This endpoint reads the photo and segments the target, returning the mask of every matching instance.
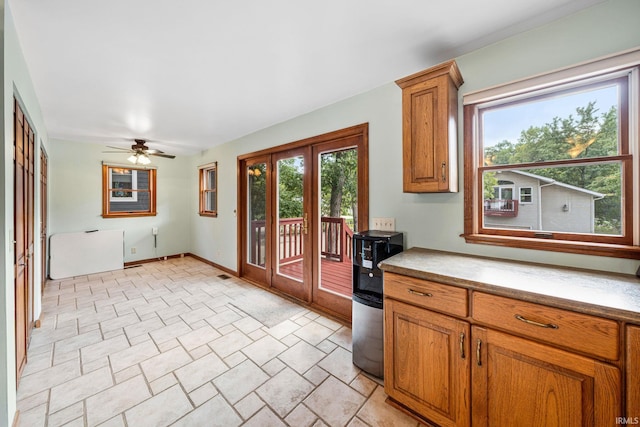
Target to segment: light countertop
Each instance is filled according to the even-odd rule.
[[[610,318],[640,324],[640,278],[635,276],[588,270],[567,268],[548,265],[504,260],[418,248],[412,248],[379,263],[382,271],[395,273],[475,290],[482,290],[495,294]]]

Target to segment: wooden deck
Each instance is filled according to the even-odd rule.
[[[321,289],[331,291],[350,298],[352,294],[352,262],[348,259],[344,262],[329,260],[322,257],[321,268]],[[280,272],[288,276],[300,279],[302,278],[302,261],[298,260],[284,265],[280,267]]]

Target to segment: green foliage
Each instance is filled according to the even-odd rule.
[[[285,159],[278,161],[279,177],[278,187],[279,197],[279,218],[299,218],[303,216],[303,189],[304,167],[303,160],[299,157]]]
[[[494,187],[498,185],[498,181],[496,177],[496,172],[485,172],[483,178],[483,185],[484,199],[494,199]]]
[[[491,147],[485,148],[485,165],[513,164],[612,156],[618,154],[618,130],[617,111],[614,107],[599,116],[596,102],[590,102],[587,106],[576,108],[576,114],[565,118],[554,117],[551,122],[539,127],[534,126],[522,131],[516,144],[507,141],[503,141]],[[524,170],[567,184],[605,194],[605,198],[595,201],[596,228],[607,234],[619,234],[621,218],[621,169],[618,163],[557,167],[533,168]],[[489,188],[495,185],[485,172],[485,198]]]
[[[346,150],[327,153],[321,155],[321,189],[320,193],[321,215],[326,216],[336,217],[345,216],[353,219],[349,223],[352,228],[357,221],[357,167],[358,161],[356,148]],[[303,216],[303,191],[304,165],[301,157],[295,157],[278,161],[279,180],[278,184],[279,202],[279,218],[299,218]],[[250,216],[251,220],[266,220],[266,163],[254,164],[248,168],[249,180]]]
[[[349,150],[326,153],[321,156],[321,212],[322,216],[338,217],[343,216],[355,216],[355,207],[357,204],[357,150],[351,149]]]

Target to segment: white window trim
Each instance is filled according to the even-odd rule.
[[[110,191],[110,202],[137,202],[138,198],[137,189],[137,170],[130,168],[126,169],[131,170],[132,188],[131,196],[127,197],[118,197],[113,195],[113,168],[112,166],[109,166],[109,187],[112,191]]]
[[[529,186],[518,187],[518,198],[519,204],[532,204],[533,202],[533,187]],[[530,191],[529,196],[531,197],[531,201],[528,202],[522,201],[522,195],[523,197],[522,190],[525,189],[529,189]]]
[[[515,197],[515,186],[512,184],[505,184],[501,185],[499,184],[492,187],[495,189],[498,188],[498,196],[500,196],[496,199],[503,200],[508,200],[506,199],[502,198],[503,194],[502,194],[504,189],[511,189],[512,199],[508,199],[513,200],[514,195]]]

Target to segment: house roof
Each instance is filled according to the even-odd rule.
[[[603,198],[607,195],[605,194],[593,191],[583,188],[571,185],[542,176],[522,171],[516,170],[509,170],[508,172],[519,174],[525,176],[542,181],[548,184],[551,184],[571,190],[588,194],[596,198]]]

